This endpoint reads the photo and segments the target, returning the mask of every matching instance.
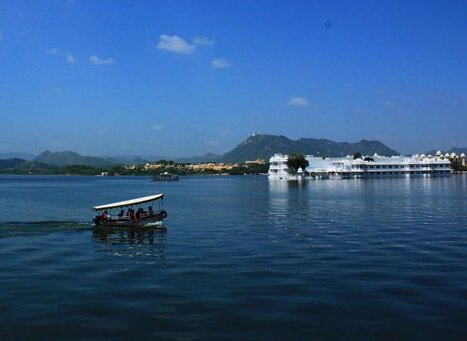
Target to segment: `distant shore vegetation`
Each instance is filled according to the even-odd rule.
[[[102,175],[106,176],[123,175],[130,175],[153,176],[166,172],[177,175],[232,175],[259,174],[268,172],[269,164],[263,160],[249,161],[242,163],[218,163],[214,162],[193,164],[189,163],[179,163],[169,160],[161,160],[141,165],[133,164],[102,167],[97,167],[85,165],[76,165],[56,166],[35,161],[16,160],[0,165],[0,173],[7,174],[30,175]]]

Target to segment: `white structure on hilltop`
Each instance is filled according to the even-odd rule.
[[[446,157],[441,154],[434,157],[422,155],[414,155],[410,157],[398,156],[387,157],[381,156],[375,153],[373,156],[354,159],[350,156],[343,158],[326,158],[307,155],[305,157],[309,164],[306,168],[307,176],[304,173],[290,174],[287,164],[288,155],[276,154],[270,158],[268,176],[270,180],[298,180],[306,178],[311,179],[336,178],[340,179],[353,178],[370,178],[393,177],[419,177],[450,176],[451,172],[450,161],[450,156]]]

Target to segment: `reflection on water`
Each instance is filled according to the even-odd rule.
[[[268,181],[270,192],[287,192],[290,190],[298,189],[302,189],[308,186],[311,183],[308,181]]]
[[[158,243],[163,243],[165,240],[167,228],[163,226],[159,226],[157,227],[146,227],[124,228],[115,229],[117,228],[96,227],[93,229],[92,238],[93,240],[101,242],[105,244],[117,245],[122,244],[126,244],[130,245],[134,244],[147,245],[154,245]]]
[[[269,207],[268,216],[272,225],[284,229],[300,228],[302,234],[315,237],[318,230],[322,229],[329,233],[342,232],[348,237],[350,228],[355,233],[363,233],[360,238],[368,238],[368,234],[383,228],[400,233],[410,234],[414,231],[410,228],[402,228],[408,226],[431,226],[449,211],[451,220],[464,219],[466,206],[465,195],[466,188],[465,177],[453,177],[434,178],[399,178],[377,179],[334,180],[308,181],[304,182],[290,181],[269,181]],[[455,202],[457,209],[450,208]],[[448,219],[444,224],[450,224]]]
[[[92,224],[84,222],[60,221],[52,221],[34,221],[30,222],[24,221],[14,221],[0,222],[0,238],[15,237],[23,237],[45,235],[52,233],[78,231],[89,230]]]
[[[95,227],[92,232],[92,240],[102,243],[105,247],[100,250],[116,256],[126,256],[133,257],[137,256],[144,257],[151,257],[163,258],[163,254],[165,249],[165,244],[167,232],[167,228],[164,226],[154,226],[150,227],[117,228],[99,227]]]

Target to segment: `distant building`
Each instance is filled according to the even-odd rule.
[[[245,165],[255,164],[259,164],[263,165],[265,164],[265,160],[261,159],[257,158],[259,159],[257,159],[253,161],[247,161],[243,162],[245,163]]]
[[[414,155],[410,157],[396,156],[389,157],[381,156],[375,153],[374,155],[355,159],[350,156],[343,158],[333,158],[315,157],[307,154],[305,157],[309,164],[305,171],[309,174],[306,178],[320,179],[327,178],[335,178],[339,179],[352,178],[370,178],[393,177],[421,177],[450,176],[451,172],[450,161],[443,156],[436,157],[421,155]],[[299,174],[295,175],[291,175],[287,165],[288,155],[276,154],[269,159],[270,166],[268,174],[270,180],[296,180],[302,178]]]

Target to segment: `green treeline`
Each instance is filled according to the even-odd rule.
[[[269,164],[241,164],[236,167],[225,167],[219,166],[218,169],[202,168],[193,169],[188,163],[177,163],[167,160],[161,160],[157,162],[158,168],[154,169],[147,169],[142,165],[134,165],[130,166],[126,165],[117,166],[97,167],[82,165],[55,166],[35,161],[25,161],[18,164],[0,168],[0,173],[4,174],[59,175],[119,175],[134,175],[151,176],[166,172],[177,175],[194,175],[225,174],[234,175],[267,173]]]

